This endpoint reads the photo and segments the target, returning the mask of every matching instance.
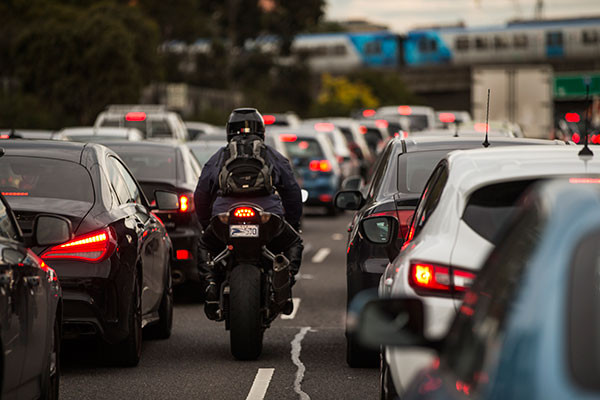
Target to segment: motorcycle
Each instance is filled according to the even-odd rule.
[[[264,332],[277,317],[281,313],[291,304],[291,286],[289,262],[281,249],[294,238],[286,237],[284,222],[279,216],[265,211],[253,204],[235,204],[228,212],[215,215],[210,222],[217,238],[227,246],[212,261],[213,265],[224,274],[224,279],[220,289],[220,321],[225,321],[226,329],[230,331],[230,344],[232,356],[240,360],[253,360],[259,357],[262,351]]]

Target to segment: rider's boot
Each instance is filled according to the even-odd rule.
[[[220,292],[214,269],[214,264],[212,263],[212,259],[209,252],[201,246],[198,246],[198,255],[199,263],[198,265],[200,277],[205,286],[205,300],[204,311],[208,319],[213,320],[217,320],[219,317]]]
[[[288,248],[284,253],[284,254],[289,261],[290,281],[290,286],[294,285],[296,281],[295,277],[299,270],[301,262],[302,257],[302,253],[304,248],[302,241],[298,239],[295,244]],[[287,301],[282,308],[282,313],[285,315],[289,315],[293,312],[294,306],[291,298],[287,300]]]

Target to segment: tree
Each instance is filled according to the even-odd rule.
[[[422,100],[413,94],[407,87],[396,71],[375,70],[371,69],[366,69],[349,74],[348,78],[352,81],[360,83],[369,87],[375,97],[379,100],[382,105],[407,104],[421,104]]]
[[[317,101],[312,111],[313,116],[348,116],[353,110],[361,108],[375,108],[379,106],[379,101],[372,92],[370,87],[362,83],[356,83],[343,76],[335,77],[325,73],[322,77],[321,88]]]

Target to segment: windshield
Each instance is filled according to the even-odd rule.
[[[192,144],[188,142],[188,146],[192,151],[199,163],[203,166],[218,150],[226,145],[226,142],[211,141],[207,142],[196,143]]]
[[[316,139],[308,138],[298,138],[298,140],[291,142],[284,142],[289,158],[293,161],[297,159],[304,160],[317,160],[326,159],[322,149],[320,145]]]
[[[398,170],[397,191],[404,193],[412,193],[421,194],[428,179],[437,164],[450,150],[437,150],[435,151],[427,151],[407,153],[401,154],[398,159]]]
[[[493,243],[496,235],[514,209],[517,201],[528,187],[536,181],[534,180],[526,180],[522,181],[505,182],[484,187],[474,192],[470,197],[464,212],[462,219],[468,226],[485,239]]]
[[[429,123],[429,121],[427,115],[416,115],[415,114],[407,116],[410,124],[410,131],[421,131],[430,128]]]
[[[94,203],[94,192],[91,178],[87,170],[79,164],[68,161],[36,157],[16,156],[5,156],[0,159],[0,190],[7,198],[11,204],[21,198],[36,198],[63,199],[90,203]]]
[[[153,148],[145,147],[140,149],[120,148],[113,148],[114,151],[121,157],[138,181],[176,180],[176,153],[174,148],[159,147]]]
[[[107,117],[102,120],[100,126],[105,127],[118,127],[135,128],[141,131],[144,137],[148,138],[151,137],[172,137],[173,135],[166,119],[160,118],[151,118],[141,121],[127,121],[124,116],[119,118],[115,117]]]

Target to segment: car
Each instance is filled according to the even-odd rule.
[[[188,131],[180,116],[176,112],[170,111],[163,105],[109,105],[106,110],[101,112],[95,120],[94,127],[115,127],[138,128],[143,134],[145,139],[171,139],[185,141],[189,140]]]
[[[350,177],[360,175],[360,162],[356,155],[351,152],[349,143],[341,131],[332,123],[314,119],[316,120],[304,120],[302,127],[308,130],[313,130],[317,132],[324,133],[324,135],[331,144],[341,170],[344,179]]]
[[[329,215],[337,215],[338,211],[333,204],[334,196],[341,186],[343,177],[332,147],[325,133],[316,132],[309,127],[307,128],[287,129],[281,128],[267,132],[267,135],[275,136],[283,145],[286,155],[290,161],[294,172],[297,177],[302,189],[307,191],[308,195],[304,206],[324,208]]]
[[[298,115],[293,112],[287,112],[285,113],[264,113],[263,118],[264,122],[267,127],[271,126],[274,127],[289,127],[296,128],[300,126],[302,122]]]
[[[107,140],[140,141],[144,139],[142,132],[135,128],[105,127],[101,127],[97,128],[93,127],[70,127],[68,128],[64,128],[55,134],[52,139],[57,140],[63,140],[81,142],[101,142]]]
[[[31,250],[55,270],[61,282],[63,293],[63,338],[73,339],[85,336],[96,336],[105,349],[104,353],[115,365],[136,366],[141,356],[142,327],[156,338],[170,337],[172,322],[172,295],[170,265],[172,245],[165,227],[151,211],[179,209],[178,198],[174,192],[156,191],[157,206],[152,208],[134,177],[116,153],[99,144],[56,141],[38,141],[12,140],[2,143],[6,153],[0,160],[0,190],[7,199],[25,236],[31,236],[35,219],[39,214],[50,214],[67,218],[73,227],[75,237],[57,246],[35,246]]]
[[[60,379],[60,352],[63,304],[61,287],[54,270],[28,248],[34,246],[54,246],[69,240],[72,234],[70,222],[65,218],[41,214],[34,221],[34,228],[31,237],[25,239],[15,217],[4,196],[0,195],[0,348],[1,352],[0,395],[3,399],[32,398],[58,398]]]
[[[156,216],[163,222],[173,245],[173,257],[171,261],[171,273],[173,285],[177,286],[188,282],[195,286],[199,282],[197,248],[198,240],[203,232],[194,209],[193,195],[201,172],[201,167],[187,144],[175,141],[147,141],[143,142],[104,142],[103,144],[116,152],[125,163],[140,185],[150,204],[155,204],[154,192],[159,189],[176,193],[179,197],[179,209],[170,211],[155,211]]]
[[[433,108],[425,106],[405,105],[397,105],[393,106],[385,106],[381,107],[376,110],[375,118],[380,118],[404,121],[408,122],[408,126],[401,130],[407,130],[411,132],[423,131],[435,127],[436,123],[435,113]]]
[[[203,135],[215,135],[222,131],[219,127],[203,122],[185,121],[185,125],[187,129],[190,140],[196,140],[202,138]]]
[[[472,117],[468,111],[446,110],[442,111],[435,111],[436,121],[435,128],[450,128],[456,124],[461,124],[468,123],[472,121]]]
[[[502,147],[452,152],[439,163],[430,177],[417,206],[406,240],[399,251],[389,248],[391,261],[380,280],[379,293],[381,297],[410,297],[420,299],[428,310],[429,317],[425,322],[425,330],[433,337],[441,337],[447,333],[450,324],[460,306],[463,295],[472,283],[486,258],[494,247],[498,233],[514,208],[519,197],[531,186],[541,180],[565,176],[594,177],[600,173],[600,156],[579,156],[580,146],[521,146],[517,147]],[[386,389],[387,393],[401,392],[420,362],[401,350],[385,348],[383,366],[384,375],[392,376],[393,382]],[[411,368],[407,368],[409,358]]]
[[[321,120],[324,122],[333,124],[341,131],[345,138],[351,151],[359,161],[360,165],[360,174],[363,178],[367,177],[368,172],[372,166],[375,160],[370,148],[364,136],[369,131],[365,128],[362,128],[356,121],[350,118],[345,118],[338,117],[334,118],[328,118]]]
[[[367,303],[357,325],[360,336],[372,345],[398,346],[416,352],[420,349],[433,352],[434,358],[408,385],[403,400],[472,398],[479,399],[585,399],[598,398],[600,390],[598,383],[598,315],[598,286],[597,261],[600,255],[597,243],[600,239],[600,209],[599,174],[592,178],[575,174],[568,178],[538,184],[522,199],[518,208],[501,234],[497,245],[484,263],[473,285],[465,295],[447,336],[440,340],[430,338],[422,323],[430,318],[430,311],[421,300],[412,298],[381,299]],[[398,317],[406,322],[402,331],[397,328]]]
[[[202,166],[221,148],[227,145],[226,137],[225,134],[219,134],[215,135],[212,134],[208,135],[204,135],[199,139],[193,141],[187,142],[188,146],[192,151],[197,160],[200,164]]]
[[[395,217],[399,222],[399,241],[406,236],[416,206],[427,180],[438,162],[452,150],[482,148],[482,136],[468,138],[438,137],[422,136],[410,136],[406,139],[396,138],[390,141],[381,155],[368,187],[364,192],[352,190],[338,192],[335,199],[336,206],[344,210],[356,211],[348,230],[346,265],[347,293],[347,307],[356,295],[366,289],[378,287],[381,276],[388,264],[387,251],[380,246],[371,244],[358,229],[362,221],[373,216],[389,215]],[[347,364],[353,367],[375,366],[379,364],[379,353],[368,351],[357,344],[353,337],[346,332],[347,348]],[[531,139],[527,140],[519,140],[500,138],[492,140],[495,146],[530,145],[545,143],[563,143]]]
[[[370,119],[364,118],[356,120],[359,125],[359,130],[364,136],[371,153],[375,155],[379,155],[389,140],[394,137],[396,132],[391,133],[388,131],[389,123],[386,119]]]
[[[34,129],[0,129],[0,139],[18,139],[16,138],[25,139],[44,139],[48,140],[53,138],[55,131],[50,130]]]

